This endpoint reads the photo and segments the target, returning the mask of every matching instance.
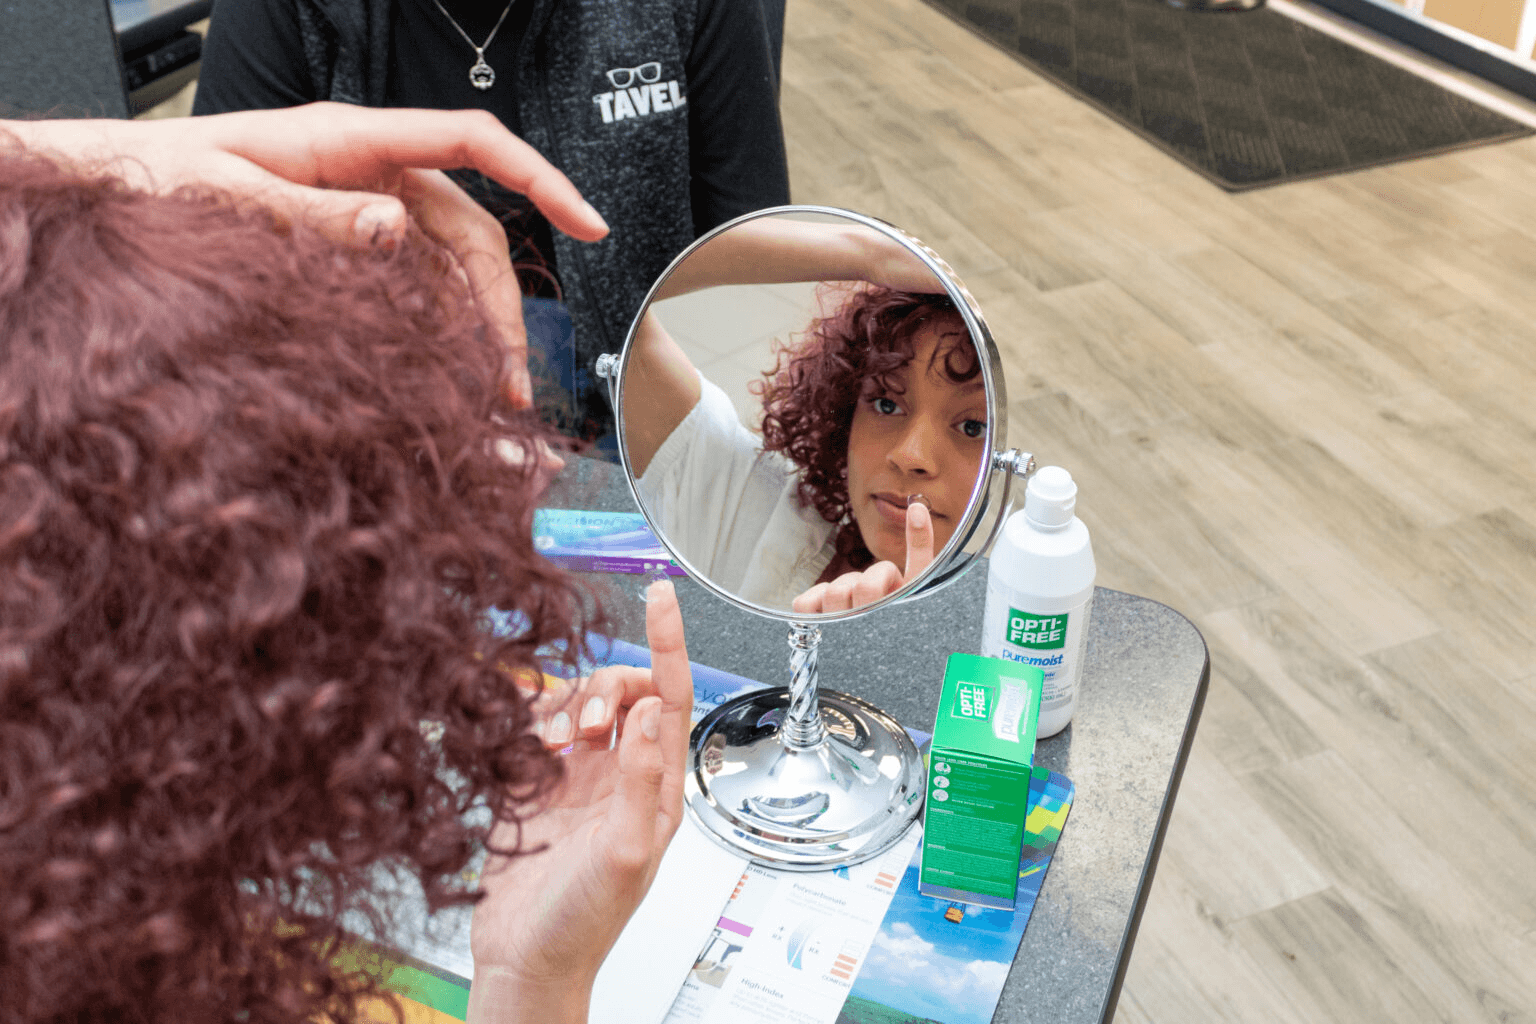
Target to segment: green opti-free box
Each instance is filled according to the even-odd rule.
[[[1043,676],[1039,669],[1005,660],[955,653],[948,660],[931,747],[919,890],[924,895],[999,909],[1014,909]]]

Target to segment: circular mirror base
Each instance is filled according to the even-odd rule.
[[[787,687],[749,693],[720,706],[699,722],[692,732],[690,768],[685,780],[685,801],[691,815],[714,840],[755,861],[779,869],[813,871],[859,862],[880,854],[897,842],[921,812],[927,774],[916,747],[898,722],[869,703],[846,694],[821,690],[818,709],[827,734],[821,742],[801,749],[784,741],[779,729],[790,708]]]

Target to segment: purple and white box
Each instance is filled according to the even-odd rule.
[[[656,538],[640,513],[563,509],[538,509],[534,515],[533,536],[536,550],[554,563],[570,570],[584,572],[687,575]]]

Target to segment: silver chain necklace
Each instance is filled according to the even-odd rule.
[[[483,44],[477,45],[452,16],[439,0],[433,0],[434,4],[460,35],[476,53],[477,59],[469,71],[470,82],[477,89],[483,91],[490,89],[494,83],[496,75],[494,69],[484,60],[484,50],[488,47],[507,16],[515,0],[510,1]]]

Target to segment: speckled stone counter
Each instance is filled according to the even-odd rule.
[[[1037,745],[1037,762],[1068,776],[1076,785],[1074,805],[999,1004],[996,1024],[1088,1024],[1111,1019],[1208,681],[1209,663],[1203,638],[1185,617],[1156,601],[1102,588],[1095,594],[1084,673],[1072,726]],[[821,686],[866,698],[911,727],[931,730],[947,655],[979,648],[986,573],[984,560],[953,585],[935,594],[822,628]],[[692,659],[776,686],[788,683],[787,627],[735,608],[688,579],[676,581]],[[592,508],[634,508],[627,491],[605,468],[582,467],[554,494],[550,504]],[[603,599],[619,634],[641,641],[641,577],[614,576]]]

